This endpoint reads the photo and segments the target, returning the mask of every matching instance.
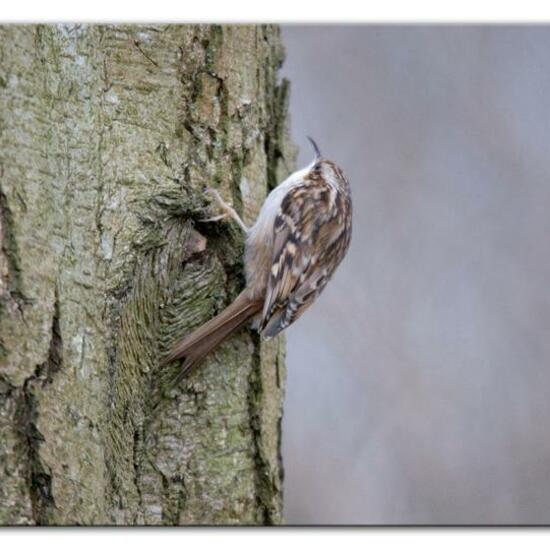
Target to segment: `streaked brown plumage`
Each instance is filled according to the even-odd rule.
[[[349,183],[338,166],[331,161],[322,158],[315,143],[311,140],[317,154],[312,164],[290,176],[268,195],[254,225],[248,230],[232,208],[225,204],[216,192],[211,191],[227,216],[234,217],[247,232],[245,263],[247,286],[229,307],[185,338],[162,360],[162,365],[184,357],[178,380],[234,331],[252,318],[254,327],[266,337],[274,337],[300,317],[322,291],[346,253],[350,243],[352,224],[352,209]]]

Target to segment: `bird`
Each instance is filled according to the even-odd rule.
[[[294,172],[268,194],[253,225],[248,228],[235,210],[213,189],[206,189],[221,209],[222,214],[202,221],[216,221],[226,218],[234,220],[246,234],[244,258],[246,281],[245,288],[227,308],[177,343],[161,361],[162,366],[177,360],[183,360],[178,374],[174,381],[175,386],[213,350],[240,327],[251,321],[252,327],[267,339],[273,338],[297,320],[314,302],[323,290],[348,251],[352,230],[352,205],[350,184],[340,167],[334,162],[323,157],[315,141],[308,136],[315,153],[315,159],[304,168]]]

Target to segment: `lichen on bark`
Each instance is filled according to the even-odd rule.
[[[251,223],[270,187],[283,178],[295,160],[287,129],[287,83],[277,80],[283,52],[277,26],[88,25],[28,26],[0,26],[0,524],[176,524],[277,523],[282,521],[282,468],[280,456],[280,423],[285,376],[283,340],[265,343],[247,329],[227,341],[176,389],[169,386],[170,369],[159,370],[158,359],[174,341],[225,307],[243,287],[243,235],[231,222],[203,223],[210,208],[203,192],[204,185],[215,186]]]

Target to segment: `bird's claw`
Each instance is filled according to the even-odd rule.
[[[228,213],[224,213],[219,215],[207,218],[201,219],[197,220],[202,223],[217,222],[225,219],[229,217]]]
[[[230,218],[237,222],[244,232],[247,233],[248,229],[234,209],[230,204],[226,203],[217,190],[207,186],[204,186],[204,193],[212,196],[215,202],[218,206],[223,212],[223,213],[217,216],[211,217],[207,219],[200,221],[207,222],[211,222],[220,221],[225,219]]]

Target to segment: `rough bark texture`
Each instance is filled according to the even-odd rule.
[[[276,523],[281,521],[280,419],[285,375],[282,341],[265,343],[247,329],[230,339],[178,388],[167,387],[175,366],[159,372],[158,359],[177,339],[224,308],[243,286],[243,234],[232,222],[200,223],[200,219],[213,214],[202,190],[205,185],[214,186],[252,222],[269,188],[286,175],[295,153],[288,142],[286,120],[287,84],[276,81],[283,54],[278,28],[254,26],[3,26],[0,30],[0,524],[169,524]]]

